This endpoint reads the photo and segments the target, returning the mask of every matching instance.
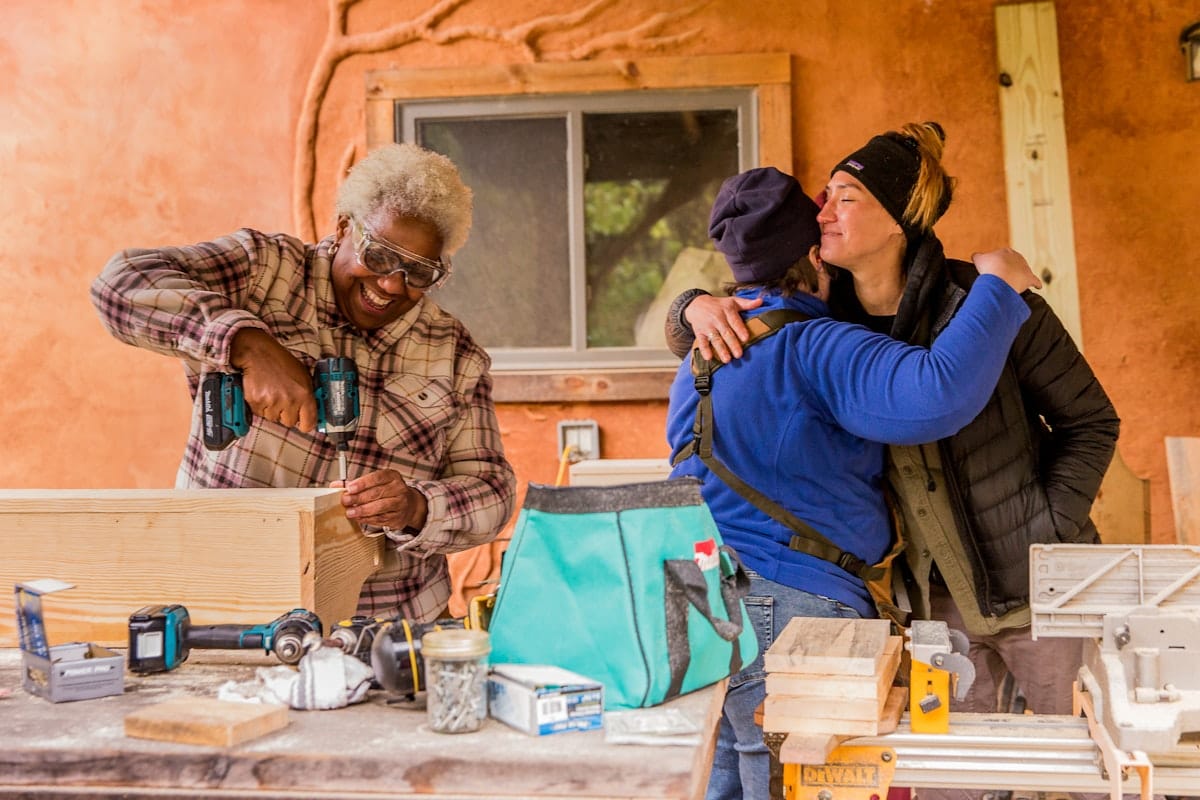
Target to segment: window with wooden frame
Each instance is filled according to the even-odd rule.
[[[475,193],[475,220],[469,242],[455,257],[454,278],[433,297],[463,321],[492,356],[497,402],[664,399],[678,363],[664,347],[662,333],[666,304],[684,287],[723,279],[726,268],[707,238],[707,214],[722,179],[761,163],[791,171],[790,57],[773,54],[535,64],[443,69],[394,69],[367,75],[368,145],[410,140],[451,156]]]

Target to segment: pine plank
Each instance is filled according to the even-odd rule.
[[[886,692],[878,698],[834,698],[817,695],[800,696],[774,695],[768,693],[764,702],[764,713],[775,715],[779,717],[805,716],[816,719],[841,719],[870,721],[880,719],[887,696]]]
[[[879,696],[879,681],[877,676],[842,676],[777,672],[768,672],[766,678],[766,691],[768,696],[819,697],[841,698],[846,700],[875,699]]]
[[[862,676],[782,672],[768,672],[766,679],[766,691],[768,695],[821,698],[836,698],[849,700],[864,699],[879,699],[885,696],[897,673],[902,656],[903,636],[889,636],[877,675]]]
[[[171,742],[229,747],[286,727],[288,723],[288,708],[276,705],[226,701],[201,697],[189,697],[170,700],[142,708],[124,717],[125,736]]]
[[[1169,482],[1177,540],[1180,545],[1200,545],[1200,437],[1165,437],[1167,455]]]
[[[764,732],[810,735],[874,736],[895,730],[905,706],[908,690],[904,687],[892,687],[880,716],[871,720],[814,717],[806,715],[785,715],[772,713],[770,705],[764,705],[763,724]]]
[[[1150,543],[1151,534],[1150,517],[1150,491],[1149,480],[1136,475],[1125,462],[1118,447],[1105,474],[1090,513],[1104,544],[1144,545]],[[1170,468],[1170,438],[1167,438],[1168,466]]]
[[[897,730],[902,715],[907,706],[908,696],[908,688],[901,686],[893,686],[890,691],[880,719],[877,734],[882,735],[888,734]]]
[[[592,59],[570,62],[547,62],[498,64],[434,69],[422,68],[393,68],[367,72],[366,89],[368,98],[408,99],[430,97],[452,97],[538,93],[564,93],[761,85],[791,82],[790,56],[785,53],[748,54],[675,57],[650,57],[634,59]]]
[[[781,634],[763,656],[767,672],[814,673],[840,675],[875,676],[878,672],[890,637],[890,624],[887,620],[796,617],[789,621]]]
[[[779,762],[786,764],[824,764],[828,762],[830,753],[848,737],[833,735],[812,735],[788,734],[781,745],[779,755]]]
[[[1011,246],[1024,254],[1043,281],[1042,295],[1055,312],[1078,347],[1083,349],[1066,134],[1055,7],[1053,1],[1004,3],[995,6],[998,70],[1012,80],[999,83],[999,100],[1002,126]]]

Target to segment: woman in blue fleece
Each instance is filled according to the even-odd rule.
[[[840,548],[873,565],[891,548],[892,530],[883,492],[885,443],[922,443],[951,435],[977,415],[995,386],[1015,334],[1030,312],[1018,293],[1040,283],[1018,253],[999,251],[975,257],[981,275],[957,315],[930,349],[911,346],[860,326],[834,321],[816,286],[828,287],[815,252],[822,235],[815,219],[819,209],[793,178],[770,167],[744,172],[725,181],[711,211],[709,234],[732,268],[736,296],[764,299],[747,317],[778,309],[797,310],[813,319],[788,324],[712,375],[713,455],[737,476],[805,522]],[[703,482],[702,492],[726,543],[735,549],[752,575],[748,611],[759,635],[760,654],[754,662],[730,679],[707,796],[713,798],[768,798],[769,756],[753,714],[766,695],[763,654],[792,616],[873,617],[876,611],[864,581],[834,563],[788,548],[794,532],[742,497],[693,455],[677,464],[671,477],[696,476]],[[666,433],[674,455],[691,445],[698,401],[689,362],[683,362],[671,388]]]

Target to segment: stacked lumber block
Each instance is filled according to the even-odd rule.
[[[881,735],[895,729],[905,705],[906,689],[893,686],[903,650],[903,637],[891,635],[890,623],[885,620],[795,617],[764,655],[767,674],[763,721],[764,732],[788,734],[779,754],[783,763],[821,764],[839,743],[848,737]]]

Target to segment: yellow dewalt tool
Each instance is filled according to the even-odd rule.
[[[471,598],[469,605],[466,627],[477,630],[487,631],[495,605],[496,597],[494,592],[486,595],[478,595]]]
[[[911,730],[915,733],[946,733],[949,728],[950,695],[953,688],[955,698],[962,701],[974,680],[975,670],[968,657],[969,641],[961,631],[950,629],[946,622],[933,620],[916,620],[908,630],[908,640],[905,645],[911,656],[909,707]]]
[[[877,800],[886,797],[896,769],[896,754],[893,748],[885,746],[859,746],[846,744],[836,747],[829,755],[825,763],[817,765],[783,764],[783,796],[789,800]]]

